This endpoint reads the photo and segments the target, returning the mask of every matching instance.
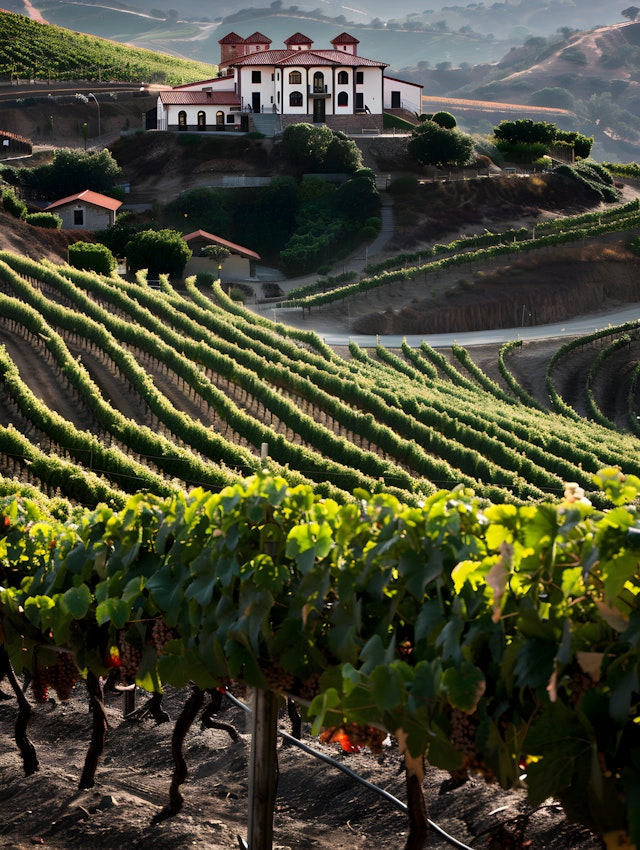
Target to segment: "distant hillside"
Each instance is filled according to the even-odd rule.
[[[572,33],[624,20],[620,10],[593,0],[581,0],[579,9],[573,4],[534,0],[509,0],[503,3],[476,3],[457,6],[431,0],[426,0],[420,12],[402,2],[390,6],[368,2],[365,9],[325,1],[321,6],[288,5],[280,0],[259,6],[245,6],[242,0],[227,0],[212,7],[210,0],[190,0],[176,8],[165,9],[154,0],[136,0],[135,5],[112,0],[108,3],[85,0],[36,0],[32,7],[50,23],[77,32],[88,33],[120,43],[152,49],[165,54],[205,63],[217,62],[219,58],[218,40],[232,29],[241,34],[251,34],[258,28],[279,47],[285,38],[300,30],[320,45],[327,45],[330,38],[345,29],[359,39],[361,55],[387,61],[392,71],[424,65],[432,68],[445,63],[454,67],[468,67],[496,62],[532,37],[557,37],[558,32]],[[23,0],[6,0],[9,10],[24,11]]]
[[[485,81],[465,86],[457,91],[457,95],[543,106],[567,108],[576,113],[581,131],[596,138],[601,145],[640,146],[640,23],[626,23],[577,34],[555,46],[531,44],[510,52],[494,69],[487,69]]]
[[[216,65],[171,57],[149,50],[131,47],[90,35],[86,35],[56,26],[38,23],[24,16],[0,10],[0,77],[11,81],[21,78],[39,79],[141,82],[165,82],[171,85],[212,77],[217,71]]]

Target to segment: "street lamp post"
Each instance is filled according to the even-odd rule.
[[[93,98],[96,103],[98,111],[98,138],[101,134],[101,125],[100,110],[100,106],[96,96],[92,93],[88,93],[86,98]]]

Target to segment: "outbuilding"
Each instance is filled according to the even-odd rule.
[[[91,190],[85,190],[58,200],[45,207],[45,211],[57,213],[62,219],[62,229],[70,229],[100,230],[107,228],[115,223],[117,210],[123,205],[121,201]]]
[[[223,281],[229,282],[256,279],[256,264],[261,258],[259,254],[252,250],[202,230],[198,230],[183,236],[193,253],[184,270],[184,277],[204,272],[212,273],[217,276],[219,263],[213,258],[206,256],[203,252],[206,247],[213,245],[218,245],[227,249],[231,253],[221,264],[220,276]]]

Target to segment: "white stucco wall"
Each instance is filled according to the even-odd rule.
[[[81,229],[96,230],[105,229],[115,223],[116,213],[113,211],[81,202],[73,202],[71,204],[56,208],[51,211],[58,215],[62,218],[62,228],[67,230],[72,229]],[[82,211],[83,217],[83,222],[75,224],[75,210]]]

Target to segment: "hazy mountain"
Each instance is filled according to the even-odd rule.
[[[441,0],[421,0],[419,12],[413,0],[398,0],[392,5],[393,18],[387,0],[368,0],[347,5],[330,0],[321,0],[292,6],[278,0],[260,7],[245,6],[246,0],[223,0],[214,4],[209,0],[187,0],[176,9],[171,0],[134,0],[124,3],[119,0],[36,0],[35,6],[48,22],[70,29],[206,62],[216,62],[219,57],[218,39],[232,30],[246,36],[258,30],[272,39],[274,47],[281,47],[284,39],[299,30],[324,47],[333,36],[346,29],[360,40],[360,55],[387,60],[393,69],[415,66],[420,62],[428,62],[432,66],[446,61],[453,65],[495,62],[533,36],[547,37],[561,29],[568,31],[582,30],[623,21],[623,4],[604,4],[599,0],[507,0],[445,5]],[[7,0],[2,4],[11,11],[24,12],[23,0]]]

